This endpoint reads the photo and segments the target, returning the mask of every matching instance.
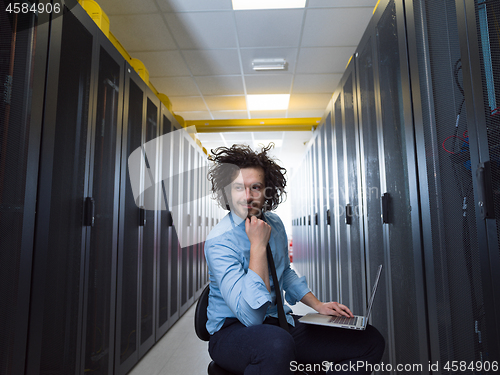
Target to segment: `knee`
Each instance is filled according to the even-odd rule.
[[[259,362],[268,360],[274,362],[278,362],[289,365],[289,364],[295,357],[295,343],[293,337],[280,327],[264,325],[266,326],[262,333],[261,340],[259,344],[259,348],[255,359]]]

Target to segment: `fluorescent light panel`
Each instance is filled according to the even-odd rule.
[[[290,94],[270,94],[268,95],[247,95],[247,100],[248,110],[252,111],[267,110],[284,110],[288,109]]]
[[[286,60],[284,59],[256,59],[252,61],[252,66],[253,70],[257,71],[262,70],[285,70],[286,66]]]
[[[299,8],[304,8],[307,0],[232,0],[233,10],[245,10],[268,9],[276,9]]]

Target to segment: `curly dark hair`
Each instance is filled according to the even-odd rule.
[[[214,198],[220,206],[224,209],[230,210],[227,199],[224,192],[224,188],[228,186],[235,179],[241,168],[262,168],[265,175],[265,195],[264,208],[267,210],[274,210],[285,200],[286,196],[286,178],[285,180],[286,169],[278,165],[272,158],[268,156],[267,152],[275,146],[272,142],[267,146],[263,146],[259,153],[251,149],[248,145],[236,144],[230,147],[221,147],[211,150],[212,155],[209,156],[209,160],[214,162],[208,173],[208,178],[212,185],[211,189]]]

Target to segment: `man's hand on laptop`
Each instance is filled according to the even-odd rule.
[[[346,306],[337,302],[327,302],[325,303],[320,301],[316,298],[312,292],[308,292],[302,299],[301,302],[312,308],[321,314],[326,315],[353,317],[353,315],[349,308]]]
[[[320,314],[338,316],[353,317],[353,315],[349,308],[346,306],[337,302],[327,302],[325,303],[321,303],[316,309]]]

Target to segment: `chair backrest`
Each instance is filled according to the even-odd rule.
[[[210,335],[206,328],[206,324],[208,319],[207,316],[208,298],[210,290],[209,283],[203,291],[197,303],[194,320],[195,328],[196,333],[199,338],[204,341],[209,341]]]

